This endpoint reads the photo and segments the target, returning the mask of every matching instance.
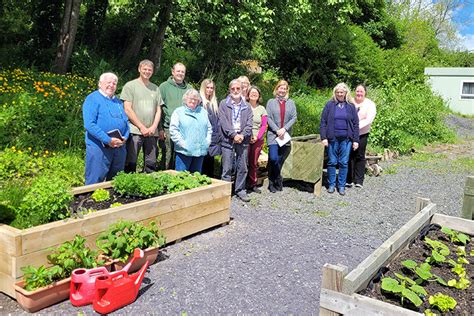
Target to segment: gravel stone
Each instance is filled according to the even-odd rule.
[[[458,217],[462,206],[463,191],[466,174],[474,174],[469,165],[455,167],[452,160],[441,158],[428,161],[414,161],[407,156],[394,161],[380,163],[384,171],[380,177],[367,177],[363,189],[348,188],[345,196],[327,193],[324,188],[320,198],[315,197],[310,191],[313,186],[294,182],[286,182],[283,192],[271,193],[264,187],[261,194],[250,194],[251,202],[244,203],[235,197],[232,198],[231,213],[232,220],[229,225],[211,229],[164,248],[157,263],[150,267],[146,275],[136,302],[117,311],[117,315],[179,314],[186,313],[190,315],[241,314],[276,314],[313,315],[318,314],[322,265],[326,263],[343,264],[351,270],[355,267],[414,215],[416,197],[430,198],[437,206],[437,212]],[[66,301],[43,310],[42,314],[95,314],[91,306],[76,308]],[[472,150],[473,120],[453,116],[449,121],[460,127],[462,136],[470,140]],[[0,314],[20,314],[24,313],[17,303],[6,295],[0,294]]]

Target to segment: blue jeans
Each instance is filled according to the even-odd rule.
[[[336,166],[339,166],[339,171],[337,185],[338,188],[343,188],[345,187],[348,170],[348,163],[351,150],[352,144],[351,140],[345,138],[341,139],[337,139],[333,141],[329,141],[328,150],[328,162],[327,167],[328,181],[329,187],[336,187]]]
[[[188,171],[192,173],[197,171],[197,172],[201,173],[202,171],[203,159],[204,161],[204,156],[195,157],[191,156],[189,156],[176,152],[176,157],[175,166],[176,171]]]
[[[245,187],[248,170],[248,144],[234,144],[232,148],[222,147],[222,174],[221,179],[228,182],[232,181],[233,171],[236,174],[235,179],[235,193],[245,190]]]
[[[281,170],[283,165],[291,150],[291,146],[287,146],[285,145],[280,147],[278,144],[273,144],[268,146],[269,154],[269,181],[274,182],[281,178]]]
[[[118,148],[110,148],[95,144],[86,144],[85,176],[85,184],[87,185],[111,180],[119,171],[123,171],[124,169],[126,157],[126,146],[122,146]]]

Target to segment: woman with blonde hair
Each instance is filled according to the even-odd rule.
[[[296,122],[297,116],[296,106],[293,100],[289,98],[289,87],[288,82],[284,80],[279,80],[273,91],[275,98],[270,99],[266,104],[268,126],[267,139],[269,154],[269,191],[273,193],[277,191],[282,191],[283,184],[283,180],[281,176],[281,170],[284,162],[291,150],[291,144],[288,140],[285,144],[279,145],[277,139],[283,140],[287,135],[291,136],[293,124]]]
[[[328,163],[327,167],[328,181],[328,193],[335,193],[336,181],[336,167],[339,166],[339,173],[337,179],[337,187],[340,195],[345,195],[345,187],[348,170],[348,164],[351,148],[356,151],[359,141],[359,119],[348,86],[344,83],[340,83],[335,86],[332,97],[326,104],[321,115],[320,130],[320,134],[323,146],[328,147]]]
[[[237,78],[241,83],[242,91],[242,97],[243,95],[248,103],[249,100],[249,96],[248,96],[250,85],[250,81],[248,77],[243,75]]]
[[[220,124],[218,114],[218,104],[215,92],[216,89],[215,84],[212,79],[207,78],[202,81],[200,88],[200,94],[202,101],[203,108],[207,110],[208,118],[212,127],[212,131],[211,142],[207,154],[204,158],[203,167],[202,169],[204,174],[210,177],[215,177],[214,171],[215,159],[214,157],[221,155],[220,132],[219,134]]]

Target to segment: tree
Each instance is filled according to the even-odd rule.
[[[157,25],[158,25],[157,29],[154,33],[151,43],[150,52],[150,59],[154,62],[156,72],[160,68],[161,64],[163,46],[164,42],[165,32],[170,20],[171,14],[173,7],[173,0],[167,0],[162,4],[157,20]]]
[[[53,72],[63,74],[67,72],[71,55],[73,48],[78,25],[79,19],[81,0],[66,0],[65,3],[63,16],[57,50],[56,57],[53,66]]]
[[[99,37],[102,32],[102,28],[104,24],[106,17],[107,9],[109,4],[109,0],[86,0],[87,6],[87,10],[84,19],[84,29],[82,41],[85,44],[94,49],[98,45]]]

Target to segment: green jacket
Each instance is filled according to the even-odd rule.
[[[169,129],[170,117],[174,110],[179,107],[183,104],[182,98],[184,94],[188,89],[192,89],[192,86],[185,81],[180,85],[176,84],[171,75],[168,80],[164,82],[159,86],[162,99],[164,104],[162,106],[162,113],[160,125],[160,128]]]

